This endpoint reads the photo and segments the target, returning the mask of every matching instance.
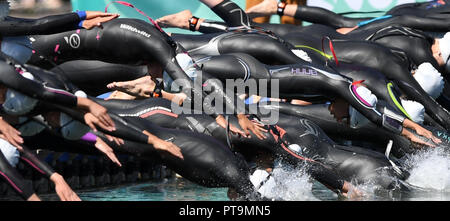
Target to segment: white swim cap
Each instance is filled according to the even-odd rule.
[[[175,56],[178,63],[185,73],[186,73],[194,82],[197,77],[197,69],[196,69],[194,64],[195,64],[191,57],[188,54],[184,53],[180,53]],[[180,86],[176,83],[174,81],[167,73],[165,70],[163,74],[163,78],[164,86],[165,90],[173,92],[179,92],[180,90]]]
[[[81,139],[84,135],[90,131],[90,128],[86,125],[74,119],[66,114],[61,112],[60,117],[60,119],[61,133],[63,137],[69,140],[77,140]],[[75,92],[74,96],[80,97],[87,98],[87,94],[83,91],[80,90]]]
[[[81,90],[76,91],[74,94],[77,98],[78,97],[87,98],[87,94],[83,91]]]
[[[21,115],[25,114],[29,112],[37,105],[38,101],[38,100],[35,99],[25,95],[12,89],[8,89],[6,93],[5,101],[2,106],[3,106],[4,111],[8,114],[13,115]],[[34,79],[33,75],[28,72],[23,72],[22,76],[31,80],[35,80]]]
[[[16,147],[15,147],[5,140],[1,139],[0,140],[0,150],[4,156],[11,166],[16,167],[16,166],[18,163],[20,155],[19,152]]]
[[[10,5],[9,1],[4,0],[0,0],[0,21],[3,21],[9,14],[10,9]]]
[[[22,124],[18,129],[21,133],[21,136],[33,136],[43,131],[46,127],[40,123],[37,122],[33,120],[29,120],[28,118],[24,117],[20,117],[19,119],[19,123]],[[25,122],[27,123],[24,123]]]
[[[306,52],[302,50],[298,49],[294,49],[292,50],[291,50],[295,55],[303,60],[304,60],[310,63],[312,62],[312,60]]]
[[[360,101],[364,103],[366,105],[371,107],[375,107],[377,103],[377,99],[376,95],[372,94],[372,92],[367,88],[363,86],[360,86],[356,88],[356,93],[355,93]]]
[[[5,54],[13,58],[19,62],[23,64],[24,64],[31,58],[32,54],[32,47],[31,42],[28,37],[24,36],[20,36],[18,37],[4,37],[1,43],[1,51]]]
[[[444,38],[438,39],[439,43],[439,48],[441,52],[442,56],[444,60],[444,62],[448,62],[447,61],[450,55],[450,32],[448,32],[442,37]]]
[[[402,98],[401,102],[403,107],[406,111],[413,121],[419,124],[423,124],[424,120],[425,109],[423,105],[415,101],[407,100],[403,100]]]
[[[440,72],[433,67],[430,63],[426,62],[425,62],[420,65],[419,66],[414,75],[413,75],[416,80],[421,86],[431,97],[435,98],[439,97],[442,92],[444,88],[444,81],[442,76]]]
[[[255,187],[256,187],[258,191],[262,196],[269,197],[274,197],[273,193],[272,195],[273,190],[276,185],[275,181],[273,177],[269,177],[270,174],[265,170],[260,169],[256,169],[252,175],[250,175],[250,180]]]
[[[76,120],[75,120],[66,114],[61,112],[60,117],[61,135],[65,138],[69,140],[77,140],[81,139],[84,135],[90,131],[90,128],[86,125]]]

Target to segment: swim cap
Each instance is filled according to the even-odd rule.
[[[180,53],[175,56],[178,63],[185,73],[186,73],[194,82],[197,76],[196,70],[197,70],[194,65],[194,61],[192,59],[188,54],[184,53]],[[163,77],[164,88],[173,92],[178,92],[180,88],[180,86],[176,83],[174,83],[174,81],[164,70]]]
[[[43,131],[46,127],[40,123],[37,122],[33,120],[29,120],[28,118],[24,117],[20,117],[19,119],[20,127],[17,129],[21,132],[21,136],[33,136]]]
[[[66,114],[61,112],[60,117],[60,119],[61,133],[63,137],[69,140],[77,140],[81,139],[84,135],[90,131],[90,128],[86,125],[76,120]],[[83,91],[79,90],[74,95],[78,97],[82,97],[87,98],[87,94]]]
[[[276,185],[274,178],[270,176],[270,175],[266,170],[260,169],[256,169],[252,175],[250,175],[250,180],[252,183],[256,188],[261,195],[267,197],[273,197],[272,190]]]
[[[16,147],[15,147],[5,140],[1,139],[0,140],[0,150],[8,162],[12,167],[16,167],[16,166],[18,163],[20,155],[19,152]]]
[[[61,133],[64,138],[70,140],[77,140],[81,139],[84,135],[90,131],[90,128],[86,125],[76,120],[64,113],[60,113],[60,119]]]
[[[403,100],[402,98],[401,102],[403,107],[406,111],[413,121],[419,124],[423,124],[424,120],[424,117],[425,109],[423,105],[415,101],[407,100]]]
[[[355,93],[357,96],[357,98],[367,106],[371,107],[375,107],[377,103],[377,99],[376,95],[372,94],[372,92],[367,88],[363,86],[358,86],[356,89]]]
[[[356,88],[356,92],[355,93],[360,101],[364,103],[367,106],[372,107],[376,107],[377,101],[378,101],[376,96],[367,88],[363,86],[360,86]],[[349,107],[350,125],[353,128],[359,126],[365,125],[370,122],[369,121],[366,117],[359,112],[350,105]]]
[[[4,37],[1,43],[1,51],[5,54],[13,58],[22,64],[24,64],[31,58],[32,54],[32,47],[31,42],[28,37],[24,36],[21,36],[17,37]]]
[[[419,66],[414,75],[413,75],[416,80],[421,86],[431,97],[435,98],[439,97],[442,92],[444,88],[444,81],[442,76],[440,72],[433,67],[430,63],[426,62],[425,62],[420,65]]]
[[[0,0],[0,21],[3,21],[9,14],[10,9],[10,5],[9,1],[4,0]]]
[[[447,61],[450,55],[450,32],[448,32],[442,37],[444,38],[438,39],[439,43],[439,48],[441,52],[442,56],[444,60],[444,62],[448,62]]]
[[[305,51],[298,49],[295,49],[291,50],[295,55],[303,60],[304,60],[310,63],[312,62],[312,60]]]
[[[25,114],[29,112],[37,105],[38,101],[38,100],[35,99],[25,95],[12,89],[8,89],[6,93],[6,96],[5,101],[2,106],[3,106],[4,111],[8,114],[13,115],[21,115]],[[28,72],[25,72],[21,75],[24,77],[31,80],[35,80],[32,74]]]

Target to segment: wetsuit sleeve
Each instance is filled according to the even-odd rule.
[[[39,172],[48,178],[50,178],[55,172],[48,164],[41,160],[33,153],[29,150],[27,148],[23,147],[23,151],[21,151],[21,156],[20,158]]]
[[[0,152],[0,177],[1,177],[25,200],[27,200],[30,196],[34,194],[34,191],[32,187],[31,183],[26,183],[24,179],[8,162],[1,151]]]
[[[76,29],[80,28],[79,25],[86,17],[78,13],[67,13],[69,14],[54,15],[41,18],[37,19],[24,19],[11,17],[7,17],[4,21],[0,22],[0,36],[15,36],[40,34],[41,35],[58,33]]]
[[[18,91],[28,96],[45,101],[59,104],[72,107],[76,107],[77,103],[77,98],[71,94],[67,92],[47,87],[35,81],[27,79],[19,74],[13,67],[5,62],[0,61],[0,83],[7,87]]]
[[[295,14],[294,18],[300,19],[305,21],[318,24],[322,24],[334,27],[334,28],[353,27],[357,26],[358,23],[372,18],[351,18],[340,15],[328,10],[319,7],[301,6],[299,5]]]
[[[209,20],[204,20],[200,25],[198,31],[202,33],[210,33],[225,32],[228,27],[225,22],[221,22]]]
[[[250,27],[251,23],[249,18],[245,12],[245,11],[241,9],[238,5],[233,2],[229,0],[224,0],[224,1],[217,5],[211,8],[211,10],[215,12],[218,16],[224,20],[229,27],[239,27],[243,26],[246,27]]]

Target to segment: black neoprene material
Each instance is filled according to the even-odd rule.
[[[250,20],[244,10],[241,9],[238,5],[233,2],[229,0],[225,0],[210,9],[213,11],[226,22],[229,27],[237,27],[241,26],[250,27]]]
[[[86,59],[87,60],[101,60],[105,62],[135,65],[143,65],[155,61],[160,64],[169,75],[174,79],[181,80],[180,84],[183,88],[183,92],[187,94],[189,99],[195,96],[205,97],[205,94],[196,87],[192,81],[182,69],[176,61],[175,57],[177,53],[184,53],[183,47],[177,44],[175,48],[168,44],[165,36],[151,25],[141,20],[133,19],[116,19],[104,24],[102,29],[96,28],[89,30],[81,30],[78,32],[68,32],[52,35],[38,36],[34,36],[33,48],[38,52],[31,59],[29,63],[39,66],[44,66],[48,67],[48,62],[42,59],[40,55],[52,60],[57,64],[72,60]],[[219,114],[209,105],[204,103],[203,108],[215,116]],[[72,39],[79,39],[77,45],[72,41],[66,41],[67,38]],[[130,45],[126,42],[134,42]],[[116,47],[109,47],[114,44]],[[226,104],[232,107],[233,104]],[[57,46],[58,50],[54,51]]]
[[[69,14],[54,15],[41,18],[37,19],[27,19],[11,17],[6,17],[4,21],[0,22],[0,36],[19,36],[23,35],[46,34],[52,34],[66,31],[76,29],[78,25],[81,20],[77,13],[67,13]]]
[[[32,186],[31,183],[27,183],[21,175],[17,172],[15,168],[12,167],[6,159],[1,151],[0,152],[0,174],[3,179],[11,186],[12,186],[15,191],[25,200],[27,200],[30,196],[34,194],[34,191]]]
[[[55,103],[71,107],[75,107],[77,104],[77,98],[70,94],[65,94],[59,93],[50,88],[46,87],[42,84],[38,82],[31,80],[21,76],[14,68],[14,67],[7,63],[4,59],[0,58],[0,83],[7,87],[18,91],[28,96],[46,101]],[[33,70],[34,73],[37,70]]]
[[[24,161],[39,172],[40,173],[48,178],[50,178],[55,172],[47,163],[41,160],[32,152],[27,148],[26,147],[22,147],[23,149],[23,151],[21,151],[21,159]]]

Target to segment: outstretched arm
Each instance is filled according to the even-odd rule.
[[[212,11],[213,11],[221,18],[226,22],[229,27],[241,27],[250,28],[251,24],[251,22],[245,11],[241,9],[238,5],[233,2],[229,0],[199,0],[210,7]]]
[[[74,191],[70,187],[66,182],[62,176],[54,171],[49,165],[41,160],[33,153],[25,147],[22,147],[21,154],[21,159],[52,181],[55,185],[55,190],[57,194],[62,201],[80,201],[80,199]]]
[[[103,23],[116,18],[119,16],[118,14],[106,13],[91,11],[78,11],[80,12],[49,16],[37,19],[27,19],[11,17],[8,17],[0,23],[0,36],[17,36],[39,34],[51,34],[63,32],[80,28],[90,29]]]
[[[356,26],[359,22],[367,20],[372,18],[351,18],[340,15],[328,10],[318,7],[302,6],[294,4],[288,4],[280,3],[276,0],[264,0],[263,2],[255,6],[250,8],[246,11],[249,15],[253,17],[271,15],[277,14],[280,15],[293,17],[299,19],[313,23],[322,24],[334,27],[334,28],[351,27]]]

